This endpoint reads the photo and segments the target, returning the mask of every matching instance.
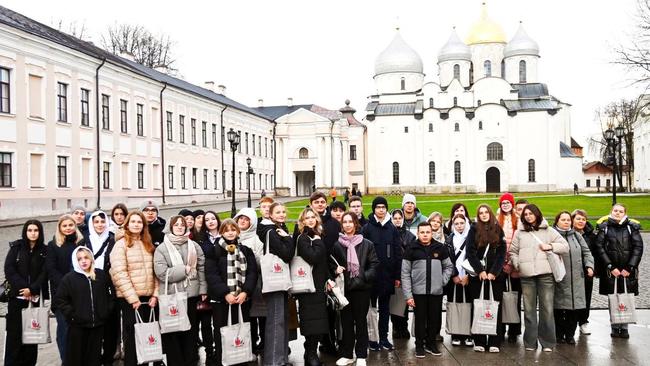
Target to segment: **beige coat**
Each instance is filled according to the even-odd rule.
[[[532,277],[540,275],[553,273],[547,258],[547,253],[540,249],[540,243],[535,239],[534,234],[543,244],[551,244],[553,248],[552,251],[557,254],[565,254],[569,252],[569,247],[567,242],[557,231],[549,226],[546,220],[543,220],[537,231],[529,232],[523,230],[523,224],[520,222],[514,236],[509,249],[511,263],[519,273],[521,277]]]
[[[134,242],[132,248],[127,248],[125,240],[121,238],[115,245],[110,255],[111,265],[110,274],[116,290],[116,294],[118,298],[123,298],[130,304],[137,302],[139,296],[158,296],[159,290],[159,285],[154,272],[153,254],[146,251],[141,241]]]

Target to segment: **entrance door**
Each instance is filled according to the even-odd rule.
[[[314,184],[315,180],[313,171],[295,171],[295,196],[309,196],[313,191]]]
[[[486,192],[500,192],[500,171],[495,167],[490,167],[486,172]]]

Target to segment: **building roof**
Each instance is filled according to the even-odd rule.
[[[397,30],[393,39],[386,49],[381,52],[376,59],[375,64],[375,75],[390,73],[407,72],[423,74],[423,65],[422,60],[418,53],[405,42]]]
[[[542,83],[530,83],[520,84],[516,83],[512,85],[513,89],[517,90],[518,94],[518,98],[522,99],[527,98],[536,98],[545,97],[549,96],[548,88],[546,84]]]
[[[506,36],[501,26],[489,18],[487,14],[487,6],[483,2],[481,10],[481,16],[479,20],[472,25],[466,43],[470,45],[474,44],[491,43],[506,43]]]
[[[579,156],[575,154],[571,148],[566,144],[564,142],[560,141],[560,156],[564,158],[565,157],[579,157]]]
[[[441,49],[438,55],[438,62],[453,60],[462,60],[471,61],[471,52],[469,46],[462,42],[458,36],[454,26],[454,28],[447,42]]]
[[[0,23],[69,48],[100,60],[104,59],[108,62],[150,79],[179,89],[204,98],[254,115],[268,120],[267,116],[245,105],[235,101],[223,95],[149,68],[129,60],[112,54],[92,44],[45,25],[7,8],[0,6]]]
[[[578,148],[582,149],[583,147],[577,143],[577,142],[572,136],[571,138],[571,148]]]
[[[504,50],[504,57],[509,57],[521,55],[528,55],[539,56],[539,47],[536,41],[533,40],[525,31],[521,22],[520,23],[517,33],[515,35],[506,46]]]
[[[583,165],[582,169],[584,173],[585,172],[595,171],[602,172],[607,172],[611,173],[613,170],[604,164],[600,161],[592,161],[594,162],[589,162]]]
[[[254,108],[257,112],[267,116],[270,120],[275,120],[282,116],[292,113],[300,109],[304,109],[310,111],[328,119],[331,121],[336,121],[344,117],[340,111],[332,110],[313,104],[303,104],[301,105],[295,105],[289,106],[285,105],[281,106],[268,106]]]
[[[545,99],[532,99],[530,100],[525,99],[521,100],[503,100],[502,104],[510,111],[516,112],[521,111],[539,111],[556,110],[560,108],[557,102],[553,100]]]

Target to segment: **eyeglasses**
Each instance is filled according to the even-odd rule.
[[[146,208],[141,212],[146,213],[155,213],[158,211],[155,209]]]

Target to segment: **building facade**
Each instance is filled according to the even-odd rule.
[[[644,106],[639,117],[633,126],[634,166],[634,176],[633,185],[635,190],[650,191],[650,109],[647,104],[650,103],[650,95],[645,95],[641,97]]]
[[[545,85],[538,79],[539,45],[526,34],[522,25],[509,42],[499,24],[489,20],[484,4],[481,17],[470,29],[466,42],[461,41],[454,28],[448,41],[439,52],[437,80],[426,82],[421,57],[403,40],[398,29],[390,45],[376,58],[374,77],[376,92],[369,97],[365,120],[368,137],[368,193],[401,192],[441,193],[452,192],[547,191],[572,189],[574,183],[582,184],[582,158],[573,147],[571,135],[570,105],[552,96]]]
[[[274,188],[274,123],[268,117],[225,96],[224,90],[215,91],[212,83],[199,87],[108,53],[88,43],[67,35],[0,6],[0,198],[0,219],[66,212],[75,204],[107,210],[119,201],[136,208],[144,199],[152,199],[160,203],[187,203],[221,199],[230,196],[232,190],[243,198],[247,190],[247,157],[251,157],[253,173],[250,178],[252,191],[258,194],[264,189],[268,192]],[[233,170],[232,155],[226,135],[231,128],[242,136]],[[235,170],[235,187],[230,175]]]

